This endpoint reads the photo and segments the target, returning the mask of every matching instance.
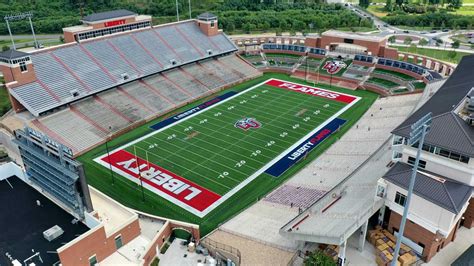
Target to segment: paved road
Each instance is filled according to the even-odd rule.
[[[375,27],[379,29],[379,32],[374,34],[380,36],[405,35],[409,34],[421,38],[425,39],[429,42],[425,47],[439,47],[436,44],[438,39],[442,41],[441,48],[450,48],[453,41],[450,37],[456,34],[463,33],[474,32],[474,31],[455,31],[457,32],[451,30],[447,31],[422,31],[406,30],[387,24],[379,18],[362,9],[357,6],[348,3],[346,7],[352,11],[357,15],[362,18],[369,18],[373,20]],[[471,50],[471,47],[463,45],[459,47],[462,50]]]
[[[36,38],[39,39],[54,39],[58,40],[61,35],[62,37],[62,34],[48,34],[42,35],[42,34],[40,35],[36,35]],[[33,39],[33,36],[31,35],[14,35],[13,38],[14,40],[18,40]],[[8,35],[0,35],[0,40],[10,40],[10,36]]]

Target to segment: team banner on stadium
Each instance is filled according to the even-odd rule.
[[[315,133],[308,138],[298,146],[289,152],[282,158],[265,171],[265,173],[278,177],[304,157],[316,147],[323,141],[338,130],[346,121],[346,120],[335,118],[320,130]]]
[[[202,111],[205,109],[210,107],[214,105],[219,102],[220,102],[237,94],[236,92],[232,91],[231,91],[224,94],[214,98],[200,105],[193,108],[187,110],[172,117],[166,119],[158,123],[151,126],[152,129],[157,130],[158,130],[166,126],[170,125],[191,115]]]
[[[275,87],[294,91],[306,94],[324,98],[333,100],[345,103],[350,103],[356,100],[358,98],[353,96],[345,94],[313,87],[309,86],[305,86],[298,84],[272,79],[264,84]]]
[[[202,212],[219,199],[221,196],[202,187],[161,167],[154,164],[132,154],[124,150],[120,150],[111,153],[109,157],[106,154],[101,160],[107,164],[111,164],[114,169],[124,173],[127,178],[135,182],[139,181],[141,175],[141,181],[146,184],[148,189],[186,209],[190,207],[195,210]]]

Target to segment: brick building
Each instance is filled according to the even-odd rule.
[[[433,117],[431,128],[425,139],[422,151],[407,222],[404,234],[406,243],[420,254],[424,260],[428,261],[438,252],[452,241],[455,241],[458,228],[462,226],[470,229],[474,227],[474,201],[473,197],[474,177],[474,140],[473,111],[474,82],[470,76],[474,63],[474,56],[465,56],[456,70],[432,98],[393,131],[393,159],[396,163],[383,178],[387,185],[387,194],[383,210],[384,224],[391,233],[398,231],[406,199],[411,173],[411,167],[414,163],[416,155],[417,144],[410,146],[407,141],[413,123],[426,114],[431,112]]]

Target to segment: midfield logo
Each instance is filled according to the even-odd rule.
[[[255,128],[256,129],[261,127],[261,123],[259,122],[254,118],[243,118],[235,123],[234,126],[237,128],[239,128],[246,131],[247,130],[251,128]]]
[[[347,67],[346,63],[345,63],[342,61],[334,60],[336,61],[326,61],[322,69],[324,69],[330,74],[335,74],[339,72],[342,69]]]

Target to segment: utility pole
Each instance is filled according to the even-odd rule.
[[[395,250],[393,255],[393,259],[390,266],[396,266],[398,258],[404,231],[408,213],[408,211],[412,195],[419,163],[421,153],[424,142],[425,136],[430,130],[430,126],[432,121],[431,112],[421,118],[411,126],[410,138],[407,144],[412,145],[418,142],[418,146],[417,151],[415,162],[413,168],[407,195],[406,202],[404,208],[403,215],[400,226],[400,229],[398,233]]]

